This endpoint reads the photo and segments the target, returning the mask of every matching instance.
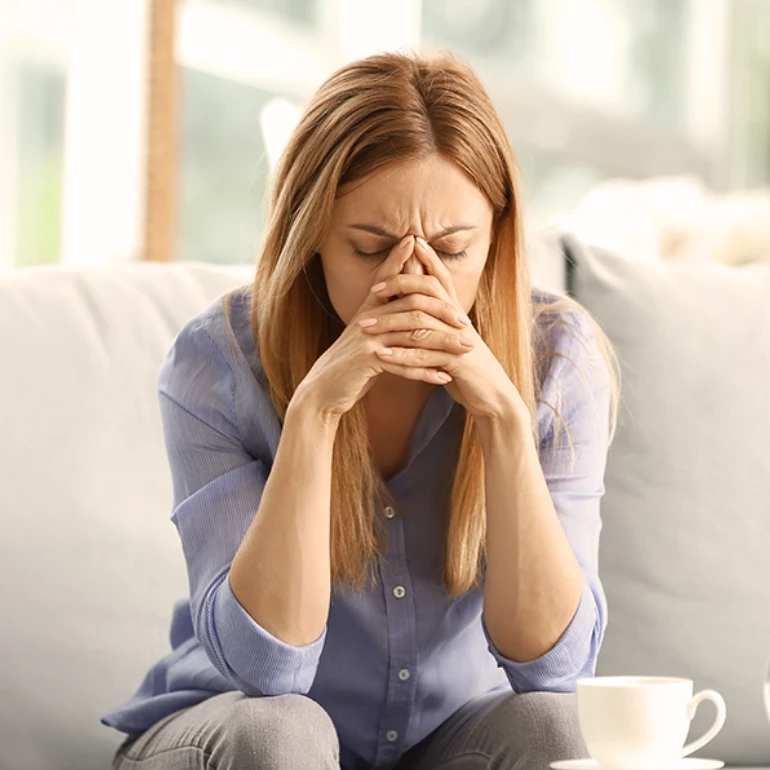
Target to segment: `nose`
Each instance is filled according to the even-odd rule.
[[[418,257],[413,252],[403,265],[402,270],[403,273],[412,274],[425,274],[425,267]]]

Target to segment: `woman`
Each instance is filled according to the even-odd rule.
[[[545,768],[554,760],[587,756],[578,731],[574,694],[576,677],[592,674],[607,622],[606,601],[596,572],[603,474],[615,413],[615,375],[606,338],[577,303],[530,289],[511,149],[490,100],[473,72],[457,60],[382,54],[346,65],[321,85],[295,130],[276,170],[268,225],[253,285],[227,295],[188,323],[177,337],[160,371],[159,388],[165,439],[174,483],[174,512],[189,574],[190,599],[176,603],[171,628],[172,652],[151,668],[136,695],[101,721],[130,734],[117,753],[112,768],[406,769]]]

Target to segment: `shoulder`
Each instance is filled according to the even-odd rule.
[[[533,290],[533,341],[534,371],[538,396],[538,422],[541,439],[551,432],[555,414],[568,423],[582,419],[586,406],[609,397],[611,378],[608,357],[611,351],[603,346],[603,334],[589,312],[573,299],[541,290]]]
[[[220,296],[201,311],[186,321],[174,339],[163,363],[161,372],[166,373],[182,359],[194,359],[205,360],[212,365],[225,365],[232,368],[237,356],[236,349],[241,351],[253,341],[250,324],[250,287],[241,287],[236,290]]]
[[[236,381],[240,379],[239,368],[250,368],[243,348],[254,347],[249,321],[250,311],[249,294],[243,287],[235,291],[223,294],[184,324],[174,339],[161,365],[157,380],[158,391],[192,412],[201,409],[209,411],[216,405],[220,418],[236,423],[234,398]]]
[[[533,346],[536,357],[572,354],[580,356],[586,355],[590,357],[599,352],[598,327],[588,311],[572,298],[540,289],[532,290],[533,320]]]

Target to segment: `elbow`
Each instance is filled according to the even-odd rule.
[[[598,656],[606,626],[606,606],[601,590],[585,585],[579,608],[565,632],[553,647],[539,658],[525,662],[516,662],[506,658],[494,647],[490,637],[490,649],[506,671],[513,690],[520,693],[537,691],[574,692],[578,678],[594,676]]]
[[[242,607],[232,592],[227,572],[222,579],[216,582],[207,593],[198,611],[195,633],[213,665],[235,687],[248,696],[266,696],[290,694],[307,695],[314,683],[326,634],[326,626],[318,639],[304,646],[294,646],[276,638],[258,624]]]

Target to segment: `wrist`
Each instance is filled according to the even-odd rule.
[[[507,400],[500,408],[492,413],[475,419],[477,430],[482,442],[492,440],[499,434],[505,435],[506,437],[517,436],[524,439],[533,437],[533,426],[531,416],[520,398]]]
[[[290,414],[299,421],[309,423],[309,427],[315,429],[336,432],[341,417],[342,416],[322,406],[314,396],[312,391],[299,386],[291,399],[287,408],[286,418],[288,419]]]

